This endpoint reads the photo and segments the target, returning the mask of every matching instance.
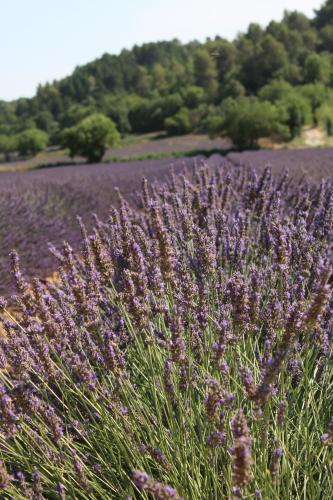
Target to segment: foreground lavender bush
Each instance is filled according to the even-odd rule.
[[[7,336],[1,339],[0,434],[2,498],[62,498],[103,499],[147,498],[168,499],[273,498],[279,499],[330,498],[333,490],[332,453],[332,402],[333,380],[331,271],[333,218],[332,183],[326,180],[318,187],[291,183],[287,175],[275,180],[267,169],[259,178],[250,170],[225,167],[214,171],[203,166],[186,177],[172,177],[168,186],[151,188],[144,181],[140,209],[132,210],[123,199],[118,210],[112,210],[107,224],[96,219],[96,226],[90,237],[80,221],[84,244],[79,258],[66,243],[61,252],[53,250],[59,260],[60,286],[35,281],[30,285],[21,275],[16,254],[12,256],[20,314],[12,319],[5,303],[1,302]]]

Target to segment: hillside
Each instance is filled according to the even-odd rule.
[[[333,84],[333,0],[328,0],[311,20],[299,12],[286,12],[281,22],[273,21],[265,28],[253,23],[232,42],[218,36],[203,43],[195,41],[184,45],[178,40],[150,43],[124,50],[118,55],[106,54],[85,66],[77,67],[73,74],[64,79],[39,86],[35,97],[9,102],[0,101],[0,152],[7,154],[17,149],[17,139],[24,130],[37,128],[46,133],[50,145],[60,144],[62,130],[76,124],[83,118],[95,112],[100,112],[112,118],[121,134],[154,132],[165,130],[171,135],[199,132],[230,136],[239,147],[252,147],[260,136],[274,135],[288,140],[298,135],[303,125],[321,123],[328,133],[332,134],[333,112],[332,88]]]

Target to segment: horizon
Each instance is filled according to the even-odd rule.
[[[5,5],[2,12],[3,28],[0,34],[1,46],[6,48],[2,55],[2,62],[5,69],[0,82],[0,101],[11,101],[21,98],[29,98],[35,95],[38,86],[69,76],[77,66],[81,66],[101,57],[104,53],[119,54],[122,50],[146,43],[171,40],[177,38],[184,44],[196,39],[202,43],[208,38],[222,37],[232,41],[239,33],[245,32],[251,22],[257,23],[264,27],[272,20],[280,21],[285,10],[302,12],[309,17],[313,17],[314,11],[323,4],[323,0],[292,0],[288,1],[274,0],[269,4],[262,0],[256,2],[255,6],[250,8],[245,0],[235,0],[232,5],[228,5],[227,17],[222,4],[219,0],[207,0],[203,11],[202,3],[197,0],[183,0],[181,5],[175,0],[170,0],[167,6],[163,3],[150,0],[141,0],[140,4],[129,6],[127,1],[119,7],[114,0],[98,0],[92,5],[86,0],[72,0],[70,6],[63,0],[54,5],[45,7],[45,3],[40,0],[33,0],[27,4],[20,0],[13,0]],[[110,16],[113,8],[116,14],[114,20]],[[172,15],[176,8],[178,13],[177,18]],[[190,22],[183,24],[186,15]],[[21,16],[16,16],[19,9]]]

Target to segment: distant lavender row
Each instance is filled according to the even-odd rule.
[[[12,249],[16,249],[20,255],[24,266],[30,275],[45,276],[53,272],[55,262],[47,247],[48,242],[59,245],[65,238],[76,248],[80,234],[76,219],[77,214],[84,216],[89,229],[93,221],[91,213],[105,217],[111,206],[117,204],[117,186],[130,202],[139,186],[143,175],[152,181],[156,179],[163,180],[170,170],[170,160],[159,160],[116,164],[85,165],[51,168],[24,172],[0,173],[0,273],[1,277],[0,292],[7,293],[10,289],[9,254]],[[196,160],[186,159],[172,162],[177,173],[186,166],[191,167]]]
[[[80,236],[76,220],[76,214],[84,215],[89,229],[94,221],[90,215],[94,212],[103,217],[107,214],[110,207],[118,202],[115,187],[119,187],[123,195],[130,201],[138,188],[143,175],[150,181],[155,179],[163,180],[169,171],[171,160],[137,161],[127,163],[57,167],[24,172],[0,173],[0,273],[1,277],[0,292],[6,294],[11,291],[8,267],[10,251],[14,248],[19,252],[24,267],[30,275],[38,275],[42,277],[52,273],[54,266],[54,260],[47,247],[47,243],[60,244],[65,238],[76,248]],[[330,149],[319,150],[267,151],[237,153],[229,154],[227,160],[219,155],[212,155],[208,161],[209,167],[218,167],[229,162],[235,165],[250,165],[260,169],[268,164],[272,165],[273,171],[281,171],[284,167],[288,167],[292,176],[300,176],[306,172],[309,178],[316,180],[331,175],[333,168],[333,155]],[[187,158],[172,161],[175,171],[179,173],[184,167],[191,168],[195,162],[201,162],[201,158],[191,159]]]
[[[297,177],[305,176],[314,181],[319,181],[323,178],[333,176],[333,148],[313,149],[276,150],[272,151],[268,150],[250,151],[239,153],[231,153],[227,156],[230,161],[236,165],[245,166],[243,165],[261,169],[270,164],[273,172],[279,172],[286,167],[292,176]]]

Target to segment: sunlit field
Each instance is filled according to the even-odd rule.
[[[268,2],[168,0],[53,2],[12,0],[1,5],[2,76],[0,80],[0,500],[333,500],[333,0],[272,0]]]
[[[187,173],[170,174],[166,184],[143,181],[141,193],[130,205],[120,194],[118,205],[88,231],[80,219],[82,244],[75,253],[67,242],[56,251],[59,279],[56,284],[25,280],[16,252],[11,255],[13,277],[16,283],[15,316],[2,299],[5,334],[1,339],[1,485],[3,498],[154,498],[161,499],[274,498],[279,499],[330,498],[333,484],[331,443],[333,439],[332,400],[332,180],[316,184],[292,179],[286,172],[273,175],[268,168],[261,172],[224,163],[217,166],[199,163],[187,167]]]

